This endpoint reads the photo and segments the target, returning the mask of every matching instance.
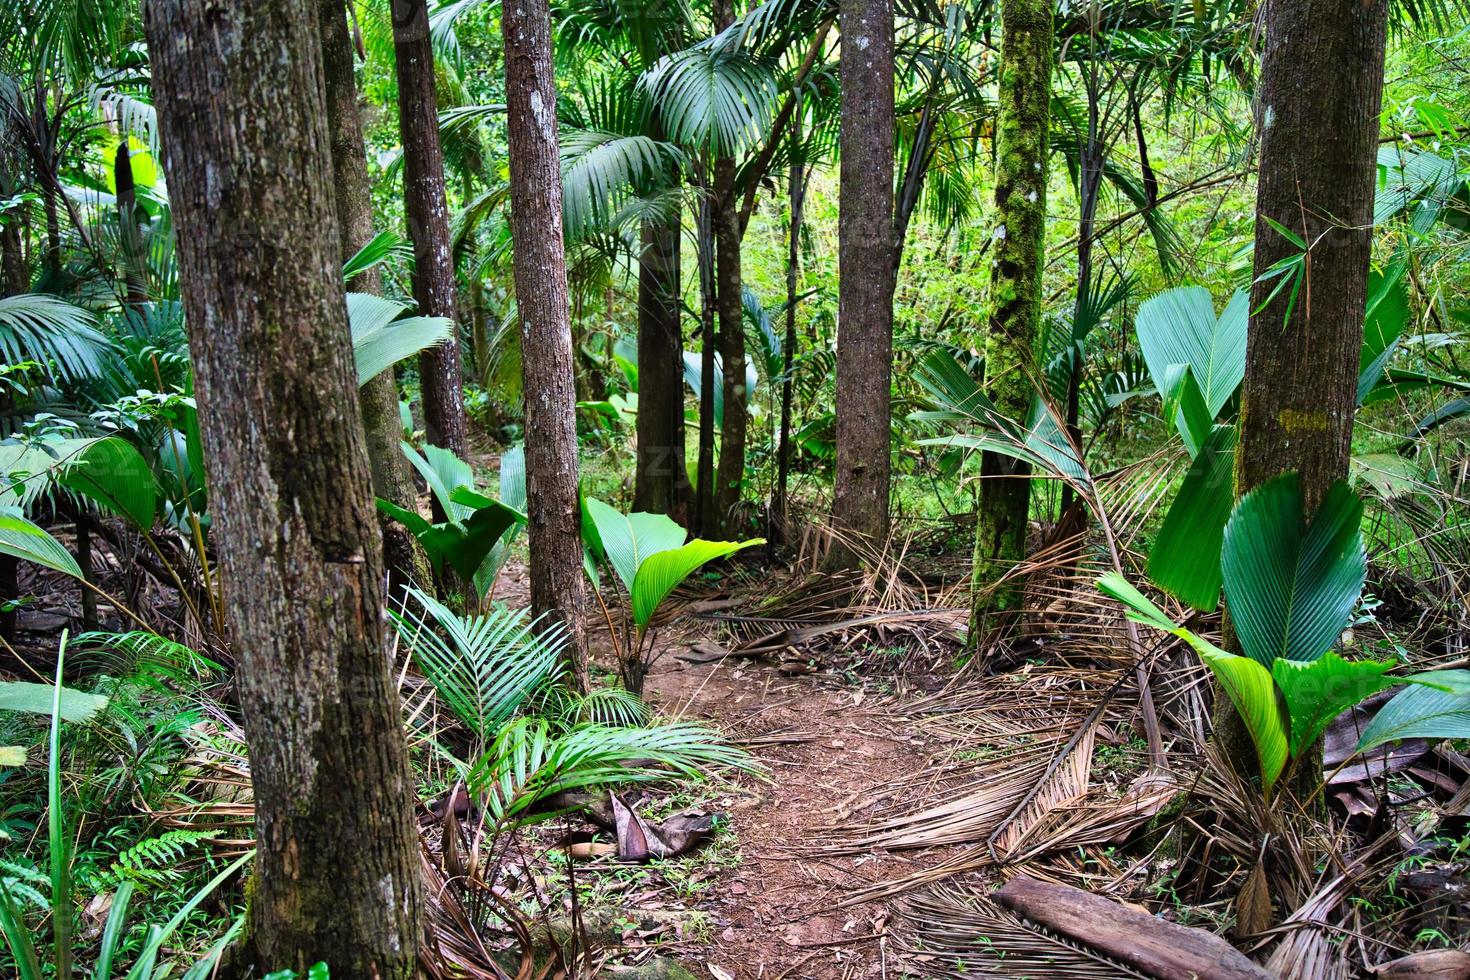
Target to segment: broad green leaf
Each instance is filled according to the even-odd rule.
[[[666,515],[643,513],[622,514],[610,506],[593,498],[586,498],[586,511],[596,531],[597,540],[603,553],[631,595],[636,577],[641,566],[651,555],[680,547],[686,540],[687,532]]]
[[[1232,624],[1244,652],[1264,667],[1277,659],[1314,660],[1335,643],[1360,595],[1367,570],[1360,526],[1362,502],[1343,480],[1331,487],[1309,527],[1303,515],[1303,496],[1299,477],[1293,472],[1266,482],[1242,498],[1226,526],[1221,560],[1224,590]]]
[[[158,504],[158,488],[156,479],[147,462],[132,444],[118,436],[95,440],[79,453],[65,469],[60,479],[62,484],[92,500],[108,512],[125,518],[141,531],[152,530]]]
[[[1179,432],[1191,457],[1197,456],[1205,441],[1214,429],[1214,413],[1210,412],[1204,400],[1202,392],[1190,366],[1186,364],[1171,364],[1165,370],[1164,387],[1160,390],[1163,397],[1163,414],[1166,422],[1171,422]]]
[[[81,569],[62,544],[41,527],[21,516],[12,508],[0,508],[0,554],[5,554],[61,572],[79,579],[83,577]]]
[[[1383,706],[1362,733],[1358,748],[1362,752],[1389,742],[1410,738],[1442,739],[1453,738],[1470,738],[1470,671],[1462,670],[1424,671],[1402,679],[1413,683]]]
[[[1288,757],[1288,743],[1281,712],[1276,700],[1276,688],[1271,674],[1260,664],[1249,658],[1216,650],[1199,653],[1231,700],[1250,733],[1256,749],[1265,794],[1269,798],[1272,787],[1284,768]]]
[[[1356,402],[1361,405],[1380,380],[1410,319],[1409,298],[1403,279],[1406,266],[1401,261],[1393,264],[1383,274],[1375,270],[1370,272]]]
[[[473,488],[475,482],[471,466],[451,451],[431,444],[425,445],[421,453],[405,440],[401,445],[401,449],[423,478],[446,515],[455,520],[469,518],[472,508],[452,501],[452,491],[461,486]]]
[[[1222,584],[1220,557],[1225,527],[1234,499],[1233,468],[1237,431],[1236,426],[1216,425],[1192,462],[1168,512],[1149,556],[1148,570],[1151,580],[1165,591],[1194,608],[1210,613],[1218,606]]]
[[[1183,640],[1203,657],[1206,653],[1224,653],[1220,649],[1187,629],[1177,625],[1161,610],[1121,575],[1115,572],[1108,572],[1097,581],[1099,591],[1125,604],[1127,619],[1171,634]]]
[[[1170,289],[1142,303],[1134,322],[1146,365],[1161,394],[1167,396],[1171,365],[1189,365],[1211,420],[1217,418],[1240,384],[1244,374],[1249,299],[1245,292],[1237,290],[1217,319],[1209,290],[1198,286]]]
[[[27,761],[27,749],[23,746],[0,746],[0,766],[13,767],[24,766]]]
[[[1284,699],[1290,724],[1289,750],[1293,758],[1300,757],[1321,735],[1337,715],[1375,693],[1393,686],[1401,681],[1385,675],[1394,665],[1393,661],[1348,661],[1331,651],[1310,662],[1277,659],[1273,664],[1272,675]]]
[[[429,530],[433,524],[416,511],[402,507],[384,498],[378,497],[376,501],[377,509],[403,524],[416,536],[420,536]]]
[[[0,681],[0,710],[16,711],[47,715],[51,714],[56,693],[55,685],[17,681]],[[83,692],[71,688],[61,687],[59,704],[61,720],[71,722],[82,722],[90,719],[108,703],[107,697]]]
[[[742,549],[764,543],[764,539],[752,539],[741,542],[716,542],[697,539],[674,549],[654,553],[641,562],[630,590],[634,623],[640,629],[647,626],[661,602],[694,571],[709,561],[729,555]]]
[[[359,386],[364,384],[399,361],[416,354],[447,339],[453,331],[453,321],[444,317],[412,317],[397,319],[406,307],[402,304],[370,294],[347,293],[347,302],[351,327],[355,367]]]

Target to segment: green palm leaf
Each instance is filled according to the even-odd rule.
[[[1470,671],[1462,670],[1424,671],[1404,679],[1416,682],[1384,705],[1363,732],[1358,747],[1359,753],[1389,742],[1410,738],[1444,739],[1470,737]]]
[[[406,306],[371,294],[347,293],[347,302],[352,334],[354,360],[358,384],[362,385],[399,361],[416,354],[449,338],[454,330],[453,320],[443,317],[416,317],[398,319]]]
[[[0,554],[5,554],[61,572],[79,579],[83,578],[82,570],[60,542],[42,528],[22,516],[14,508],[0,507]]]
[[[1272,676],[1262,665],[1249,658],[1217,650],[1210,652],[1201,652],[1201,658],[1211,670],[1233,704],[1249,731],[1256,750],[1265,794],[1269,797],[1272,787],[1284,768],[1289,754],[1287,737],[1276,701],[1276,690]]]
[[[1339,636],[1361,592],[1367,569],[1360,527],[1363,503],[1342,480],[1329,490],[1310,526],[1305,523],[1301,482],[1294,472],[1266,482],[1242,498],[1226,526],[1221,559],[1225,595],[1234,629],[1244,652],[1261,665],[1271,665],[1275,659],[1313,660],[1329,649]]]
[[[1234,426],[1216,425],[1193,460],[1163,522],[1148,559],[1148,575],[1160,588],[1196,609],[1209,612],[1218,605],[1222,585],[1221,554],[1225,526],[1230,516],[1233,500],[1233,470],[1237,431]]]
[[[764,539],[753,539],[741,542],[718,542],[696,539],[676,548],[655,553],[643,560],[637,569],[631,591],[634,624],[641,629],[647,627],[660,603],[694,571],[708,562],[731,554],[745,548],[764,543]]]
[[[595,529],[599,547],[631,596],[640,566],[653,554],[681,547],[687,536],[686,531],[666,515],[643,513],[623,514],[599,500],[586,498],[585,510]]]
[[[1145,362],[1161,395],[1170,391],[1171,365],[1187,365],[1197,383],[1210,420],[1216,419],[1244,377],[1249,298],[1243,291],[1237,291],[1217,319],[1209,291],[1202,287],[1181,287],[1164,291],[1141,304],[1134,322]]]
[[[1290,752],[1293,757],[1300,757],[1321,735],[1337,715],[1375,693],[1393,686],[1401,681],[1385,675],[1394,665],[1393,661],[1348,661],[1331,651],[1310,662],[1276,659],[1271,672],[1285,702],[1290,723]]]
[[[96,318],[88,311],[51,295],[35,293],[0,298],[0,358],[11,364],[29,360],[50,364],[61,379],[72,380],[100,376],[114,351],[113,344],[98,330]]]
[[[59,481],[70,489],[87,497],[109,512],[126,518],[136,527],[145,532],[152,529],[158,506],[159,490],[156,479],[147,462],[134,446],[122,438],[109,437],[93,441],[85,447],[62,472]]]

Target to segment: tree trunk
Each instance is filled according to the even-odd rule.
[[[180,268],[220,560],[249,748],[259,850],[250,904],[249,949],[257,969],[305,969],[322,960],[341,978],[408,978],[414,972],[420,937],[419,851],[411,810],[414,793],[398,700],[384,646],[381,568],[342,284],[316,12],[309,0],[265,0],[233,6],[202,0],[152,0],[144,15],[178,241]]]
[[[713,225],[713,202],[707,192],[700,204],[697,239],[699,246],[698,263],[701,297],[700,335],[701,339],[701,389],[699,393],[699,424],[694,517],[695,528],[701,536],[714,537],[718,527],[714,514],[715,449],[714,386],[716,340],[715,325],[716,286],[715,281],[715,247]]]
[[[1299,472],[1308,514],[1314,513],[1330,485],[1348,474],[1372,239],[1372,220],[1387,21],[1387,0],[1269,0],[1265,13],[1266,36],[1256,96],[1260,149],[1254,269],[1258,278],[1277,262],[1302,252],[1264,219],[1270,218],[1309,244],[1301,291],[1292,303],[1290,284],[1267,302],[1279,279],[1254,283],[1235,469],[1237,495],[1243,495],[1277,474]],[[1254,759],[1248,735],[1226,698],[1218,697],[1216,732],[1232,760]],[[1301,797],[1321,783],[1320,745],[1298,765],[1289,782]]]
[[[857,567],[862,546],[881,547],[889,530],[890,420],[894,230],[894,81],[893,12],[891,0],[841,0],[839,14],[842,39],[840,56],[841,88],[839,255],[839,311],[836,368],[836,453],[832,522],[836,536],[825,562],[829,569]]]
[[[322,41],[326,115],[342,255],[344,260],[359,251],[374,235],[371,190],[354,76],[353,47],[348,27],[346,0],[318,0],[319,27]],[[417,496],[411,466],[400,448],[402,431],[394,373],[388,369],[358,389],[374,494],[400,506],[414,509]],[[403,525],[383,514],[378,514],[390,602],[400,598],[404,585],[431,583],[433,574],[420,543]],[[381,277],[376,267],[359,274],[350,285],[353,290],[381,295]]]
[[[736,184],[736,161],[725,155],[714,160],[713,203],[712,219],[716,256],[716,292],[723,403],[719,460],[715,483],[715,527],[721,537],[743,537],[744,528],[738,517],[742,494],[745,465],[747,426],[746,352],[744,335],[741,256],[742,233]],[[734,21],[733,0],[712,0],[712,22],[717,34]]]
[[[985,390],[1001,414],[1025,425],[1034,399],[1035,344],[1040,325],[1045,225],[1050,84],[1053,59],[1053,4],[1048,0],[1003,0],[999,98],[995,142],[997,156],[991,257],[985,328]],[[984,452],[977,514],[972,635],[978,640],[995,614],[1013,609],[1021,591],[1015,583],[997,584],[1025,555],[1030,497],[1029,467],[1007,457]]]
[[[147,255],[144,243],[140,217],[137,210],[136,191],[129,150],[128,138],[125,134],[114,155],[114,175],[115,199],[119,232],[119,241],[123,255],[125,295],[128,306],[136,308],[147,302],[148,276]]]
[[[639,403],[637,418],[637,456],[635,478],[635,510],[666,514],[684,523],[688,481],[685,465],[683,376],[679,274],[680,226],[677,213],[666,222],[645,221],[642,230],[642,251],[639,264],[638,331]]]
[[[415,256],[413,287],[419,315],[455,318],[455,275],[451,250],[443,155],[438,127],[433,55],[426,0],[392,0],[392,19],[399,98],[399,120],[404,163],[404,207]],[[458,334],[420,354],[419,367],[428,442],[446,448],[463,458],[467,451],[467,427],[463,398]]]
[[[1093,260],[1097,202],[1105,161],[1106,148],[1099,136],[1099,96],[1096,77],[1089,77],[1086,81],[1088,104],[1087,132],[1079,151],[1077,278],[1072,324],[1074,332],[1079,321],[1086,315],[1092,288]],[[1065,419],[1068,436],[1076,446],[1081,446],[1080,400],[1084,353],[1079,345],[1073,343],[1069,348],[1070,364],[1066,394]],[[1065,516],[1073,504],[1073,489],[1068,483],[1062,486],[1060,514]]]
[[[791,125],[792,162],[788,179],[788,189],[790,216],[786,271],[786,323],[782,350],[783,362],[778,453],[778,471],[775,496],[771,509],[783,540],[789,540],[788,489],[791,454],[791,438],[794,382],[793,366],[797,342],[796,308],[800,274],[800,238],[805,190],[805,174],[799,152],[801,137],[801,108],[798,104]]]
[[[550,19],[547,0],[518,0],[503,7],[502,24],[505,50],[508,152],[510,176],[514,277],[522,334],[522,365],[525,400],[525,450],[532,610],[535,615],[548,615],[567,627],[569,667],[577,689],[588,690],[584,617],[584,576],[580,521],[574,367],[562,225],[562,201]]]

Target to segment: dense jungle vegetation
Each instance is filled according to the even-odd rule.
[[[1470,978],[1470,11],[1458,0],[507,0],[3,0],[0,40],[0,974],[27,980],[808,977]]]

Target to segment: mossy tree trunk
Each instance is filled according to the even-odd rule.
[[[433,56],[427,0],[390,0],[399,96],[399,127],[403,149],[404,209],[414,250],[413,289],[419,315],[456,318],[456,280],[451,248],[443,154],[439,133]],[[424,351],[418,359],[427,441],[464,457],[467,451],[467,426],[463,397],[460,348],[457,331],[445,341]]]
[[[1003,0],[999,92],[995,137],[997,158],[984,334],[985,372],[984,389],[1001,413],[1024,426],[1034,400],[1035,349],[1041,317],[1048,158],[1049,107],[1054,50],[1053,4],[1048,0]],[[1013,609],[1021,597],[1018,584],[1000,582],[1025,555],[1030,499],[1030,468],[1010,458],[987,452],[982,455],[975,549],[972,635],[977,639],[995,617]]]
[[[413,976],[420,939],[419,852],[411,809],[414,794],[398,698],[385,649],[381,563],[342,282],[317,14],[313,0],[269,0],[223,5],[211,0],[151,0],[144,14],[177,238],[180,270],[219,558],[250,758],[258,847],[247,953],[256,974],[329,962],[334,977],[388,980]]]
[[[342,257],[350,258],[374,237],[371,190],[354,74],[353,49],[345,0],[319,0],[317,7],[322,42],[325,101]],[[359,388],[359,398],[374,494],[408,509],[416,506],[417,493],[410,464],[399,447],[402,436],[398,393],[392,370],[385,371]],[[402,524],[379,513],[390,602],[400,598],[403,586],[413,583],[425,586],[432,582],[432,570],[420,543]],[[360,274],[348,285],[352,290],[381,295],[381,277],[376,267]]]
[[[831,522],[837,535],[825,563],[829,569],[858,567],[862,546],[881,547],[889,530],[891,427],[890,413],[894,269],[894,18],[891,0],[841,0],[839,6],[841,95],[839,201],[839,304],[836,370],[836,452]]]
[[[562,187],[559,160],[550,17],[547,0],[516,0],[503,6],[502,25],[505,56],[514,276],[522,336],[522,364],[525,405],[525,445],[532,612],[560,622],[568,631],[567,658],[573,683],[584,692],[588,684],[583,620],[585,599],[578,482],[575,374],[562,227]]]
[[[1284,472],[1300,473],[1307,511],[1312,514],[1333,482],[1348,475],[1370,259],[1388,0],[1269,0],[1265,12],[1266,33],[1256,105],[1260,150],[1254,266],[1256,275],[1303,251],[1269,224],[1268,217],[1309,244],[1299,291],[1293,302],[1290,284],[1270,299],[1279,280],[1256,281],[1253,287],[1235,471],[1238,496]],[[1231,759],[1249,769],[1255,755],[1246,731],[1225,698],[1218,697],[1216,732]],[[1321,776],[1320,744],[1297,767],[1289,783],[1301,799],[1315,791]]]

